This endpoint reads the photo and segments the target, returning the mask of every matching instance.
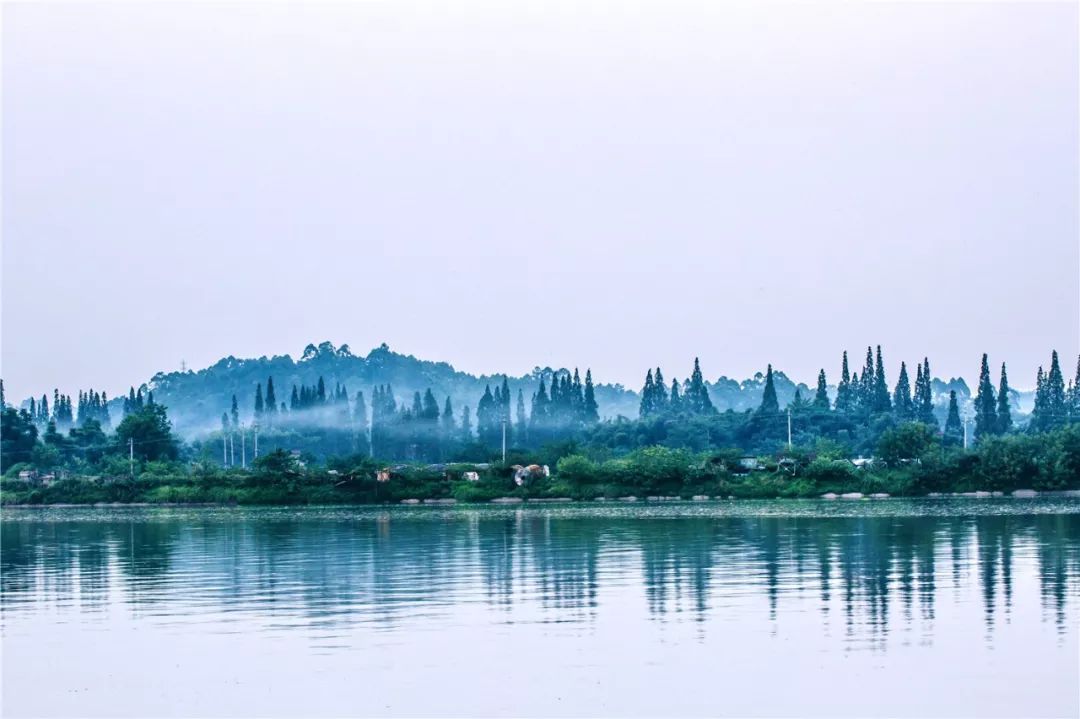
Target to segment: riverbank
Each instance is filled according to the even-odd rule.
[[[583,497],[537,495],[519,487],[516,493],[487,497],[466,487],[465,497],[401,497],[371,498],[344,493],[328,495],[324,492],[277,491],[267,488],[245,492],[243,488],[231,488],[222,493],[220,488],[196,488],[194,493],[221,497],[220,499],[184,500],[175,497],[193,494],[192,488],[168,485],[139,489],[128,486],[125,491],[134,491],[140,498],[128,501],[115,499],[90,499],[89,495],[104,493],[107,486],[84,480],[65,480],[55,485],[41,488],[3,489],[0,498],[4,507],[49,508],[149,508],[153,507],[212,508],[239,506],[338,506],[345,505],[439,507],[462,505],[548,505],[592,503],[654,504],[659,503],[707,503],[752,500],[815,500],[842,502],[899,499],[995,499],[1018,500],[1044,498],[1080,498],[1080,489],[1041,491],[1021,488],[1010,492],[985,490],[898,495],[882,492],[826,492],[816,495],[739,496],[732,494],[654,495],[618,494]]]

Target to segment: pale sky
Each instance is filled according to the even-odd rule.
[[[747,377],[770,363],[809,383],[823,365],[834,382],[843,348],[859,357],[870,342],[883,344],[891,380],[900,361],[930,356],[935,375],[976,377],[981,352],[1009,362],[1012,384],[1026,388],[1057,347],[1071,376],[1080,343],[1078,4],[821,4],[387,3],[313,5],[240,3],[7,4],[3,5],[2,372],[10,398],[91,387],[114,394],[160,370],[203,367],[223,356],[299,355],[306,343],[330,340],[362,353],[379,344],[474,372],[524,373],[536,365],[592,367],[597,379],[638,387],[648,365],[682,378],[698,354],[707,376]]]

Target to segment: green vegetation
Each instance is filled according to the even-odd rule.
[[[944,427],[939,426],[929,360],[917,363],[913,389],[904,362],[892,391],[887,384],[881,348],[868,347],[862,373],[849,373],[846,352],[833,401],[824,368],[818,374],[816,392],[794,385],[789,401],[780,399],[785,378],[770,365],[760,377],[760,401],[754,409],[718,411],[696,358],[689,380],[666,382],[661,368],[647,370],[637,418],[602,419],[591,372],[539,371],[530,400],[505,377],[484,387],[473,412],[447,395],[441,403],[430,386],[401,402],[390,383],[373,386],[370,407],[363,391],[352,395],[340,381],[292,385],[289,401],[278,404],[273,377],[255,385],[252,427],[240,424],[241,406],[234,393],[226,397],[219,428],[184,441],[175,434],[168,410],[149,389],[133,389],[117,404],[121,420],[113,431],[107,397],[92,390],[78,393],[78,403],[59,392],[14,408],[3,401],[0,455],[3,502],[233,502],[254,503],[391,502],[406,499],[486,500],[501,496],[594,498],[629,495],[771,497],[815,496],[827,492],[883,492],[900,495],[985,490],[1077,488],[1080,484],[1077,437],[1080,432],[1080,376],[1065,386],[1056,351],[1046,373],[1039,369],[1032,415],[1016,413],[1003,364],[997,390],[990,378],[989,358],[983,354],[973,410],[974,432],[963,418],[958,390],[948,390]],[[513,465],[550,466],[551,476],[515,483]],[[376,482],[376,473],[390,467],[390,481]]]

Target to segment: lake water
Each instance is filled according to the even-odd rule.
[[[1080,500],[949,500],[846,502],[736,502],[425,508],[4,509],[2,525],[2,707],[4,716],[165,716],[517,715],[1076,716],[1080,713]]]

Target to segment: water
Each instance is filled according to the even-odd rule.
[[[1077,716],[1080,712],[1077,605],[1080,594],[1080,501],[1039,499],[845,502],[712,502],[707,504],[554,506],[520,508],[6,509],[2,521],[2,619],[4,716],[650,715],[947,716]]]

